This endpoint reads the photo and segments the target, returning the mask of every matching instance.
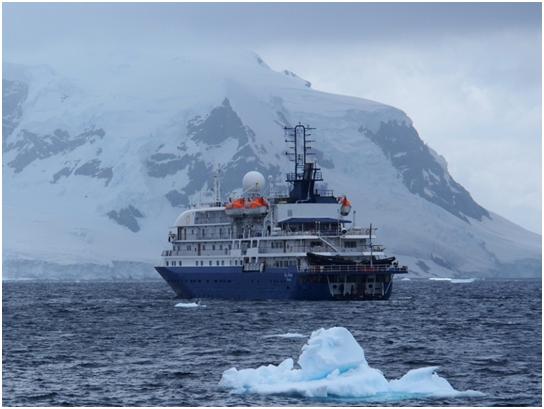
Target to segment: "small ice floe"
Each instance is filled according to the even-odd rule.
[[[284,394],[314,397],[356,398],[371,401],[385,401],[420,398],[472,396],[482,396],[482,393],[474,391],[456,391],[447,380],[437,375],[435,366],[411,370],[399,379],[388,381],[380,370],[372,368],[368,365],[362,348],[347,329],[342,327],[334,327],[329,329],[321,329],[313,332],[303,348],[296,369],[293,359],[288,358],[278,365],[261,366],[254,369],[240,369],[232,368],[223,372],[219,385],[236,393]]]
[[[471,283],[477,280],[475,279],[477,278],[469,278],[465,279],[461,278],[459,279],[451,279],[451,283]]]
[[[180,308],[191,308],[206,307],[206,305],[201,304],[198,300],[197,302],[181,303],[176,304],[175,307]]]
[[[457,284],[458,283],[471,283],[477,280],[475,279],[477,278],[450,278],[436,277],[432,277],[428,280],[435,281],[446,281],[448,282]]]
[[[264,338],[307,338],[307,335],[302,334],[298,333],[293,333],[288,332],[288,333],[278,334],[266,335],[262,337]]]
[[[402,281],[411,281],[411,279],[407,277],[405,277],[400,280]]]

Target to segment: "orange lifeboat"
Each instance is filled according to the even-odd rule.
[[[260,214],[267,214],[269,205],[265,198],[261,197],[256,197],[258,198],[253,199],[246,208],[246,214],[253,214],[251,215]]]
[[[265,198],[261,197],[258,197],[251,200],[246,200],[243,198],[236,199],[231,202],[225,206],[225,211],[227,215],[232,216],[255,215],[263,215],[267,213],[269,205]]]
[[[351,203],[347,198],[346,196],[342,196],[339,201],[341,206],[340,210],[340,214],[343,216],[347,216],[350,213],[351,209]]]
[[[235,216],[242,215],[242,214],[245,209],[245,204],[246,206],[245,199],[243,198],[238,198],[240,199],[236,199],[225,206],[225,211],[227,215]]]

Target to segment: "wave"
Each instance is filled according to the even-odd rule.
[[[312,332],[310,338],[304,346],[298,360],[298,367],[295,367],[293,359],[288,358],[278,365],[271,365],[239,370],[232,368],[223,372],[219,385],[236,393],[277,394],[298,395],[306,397],[333,398],[355,398],[373,401],[382,401],[420,398],[474,396],[482,396],[482,392],[472,391],[459,391],[454,389],[445,378],[440,377],[436,372],[438,367],[432,366],[411,370],[399,379],[388,381],[380,370],[372,368],[368,365],[362,348],[347,329],[342,327],[334,327],[329,329],[322,329]]]

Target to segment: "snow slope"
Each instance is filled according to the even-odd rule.
[[[446,161],[421,140],[407,115],[398,109],[369,100],[324,93],[312,89],[309,83],[290,72],[275,72],[253,53],[206,56],[181,52],[178,56],[115,57],[105,63],[89,62],[83,70],[68,75],[48,66],[31,66],[3,63],[3,109],[4,278],[41,277],[77,276],[83,279],[96,277],[155,277],[151,267],[167,243],[167,229],[186,205],[206,200],[214,169],[220,166],[224,171],[223,190],[226,194],[239,187],[244,173],[255,168],[280,183],[291,166],[286,159],[282,126],[300,122],[315,126],[316,152],[326,183],[338,193],[346,193],[352,199],[359,224],[373,223],[389,252],[408,265],[416,276],[534,276],[541,272],[541,237],[524,229],[481,207],[448,173]]]

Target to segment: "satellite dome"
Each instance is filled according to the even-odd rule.
[[[243,188],[245,192],[261,192],[265,185],[265,178],[260,172],[256,171],[250,171],[244,175],[242,182]]]

